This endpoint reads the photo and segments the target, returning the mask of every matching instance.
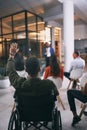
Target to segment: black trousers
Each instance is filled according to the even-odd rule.
[[[46,67],[50,65],[50,58],[52,57],[46,57]]]
[[[64,76],[70,80],[71,78],[70,77],[70,73],[68,72],[64,72]],[[73,88],[76,88],[77,82],[75,79],[73,83]]]
[[[76,110],[75,99],[77,99],[82,102],[85,103],[87,102],[87,96],[83,94],[81,90],[69,90],[68,89],[67,94],[68,101],[70,108],[71,111],[76,112]]]

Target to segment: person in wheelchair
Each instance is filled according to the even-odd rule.
[[[14,62],[15,64],[14,58],[15,54],[16,54],[16,47],[14,51],[12,48],[11,49],[12,45],[10,48],[10,49],[9,59],[8,60],[6,70],[7,68],[7,73],[12,86],[16,89],[16,92],[20,92],[18,93],[23,92],[25,96],[26,94],[27,96],[27,94],[34,97],[35,95],[35,98],[39,97],[41,95],[46,95],[50,93],[52,90],[52,92],[54,95],[55,96],[54,101],[56,100],[56,96],[60,95],[59,94],[59,93],[56,87],[52,81],[48,80],[41,80],[38,75],[39,75],[40,70],[40,66],[39,61],[36,57],[27,58],[25,66],[26,67],[26,71],[28,74],[28,75],[27,79],[19,76],[16,71],[15,68]],[[14,54],[13,52],[14,52],[15,52]],[[27,98],[26,100],[28,100]],[[28,113],[27,114],[28,116]]]

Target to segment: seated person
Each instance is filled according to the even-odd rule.
[[[75,99],[77,99],[82,102],[85,103],[87,102],[87,81],[85,85],[85,86],[82,90],[78,90],[74,89],[70,90],[67,91],[67,95],[70,108],[70,110],[71,110],[73,114],[73,118],[72,125],[73,126],[79,122],[81,120],[77,113],[75,102]]]
[[[23,55],[20,49],[16,54],[14,58],[15,60],[15,68],[17,71],[21,71],[24,70],[24,62]]]
[[[62,67],[57,59],[56,55],[52,55],[50,59],[50,65],[47,67],[46,68],[44,74],[44,79],[48,79],[52,81],[53,81],[53,82],[56,86],[58,91],[62,86],[63,74],[64,74],[63,67]],[[65,110],[65,108],[61,99],[59,95],[58,96],[58,100],[61,104],[64,110]]]
[[[80,57],[80,53],[77,51],[76,50],[73,54],[73,58],[74,58],[72,62],[71,63],[70,67],[69,72],[64,72],[64,76],[70,80],[70,74],[73,69],[75,70],[76,69],[84,69],[85,65],[85,61]],[[76,81],[74,81],[73,89],[74,88],[76,87]]]
[[[7,64],[7,73],[9,76],[10,81],[12,85],[15,89],[23,90],[23,88],[25,92],[29,92],[32,95],[36,95],[34,96],[44,94],[50,92],[52,89],[53,91],[55,96],[57,96],[59,94],[56,87],[53,83],[52,81],[48,80],[41,80],[38,76],[38,75],[40,71],[40,67],[38,59],[34,57],[28,58],[26,61],[26,65],[25,65],[27,73],[28,73],[28,75],[27,79],[19,76],[15,70],[14,57],[14,56],[16,53],[16,48],[14,51],[15,52],[13,56],[12,52],[13,54],[12,50],[13,52],[12,48],[10,46],[10,50],[11,54],[10,52],[9,57]]]
[[[25,71],[24,62],[24,58],[22,53],[20,49],[16,54],[14,58],[15,60],[15,66],[16,72],[20,75],[18,76],[25,77],[27,78],[27,72]]]
[[[56,55],[52,55],[50,59],[50,65],[45,68],[45,70],[43,78],[46,79],[50,76],[53,76],[55,78],[60,77],[63,81],[63,76],[64,72],[63,67],[62,67],[57,59]]]

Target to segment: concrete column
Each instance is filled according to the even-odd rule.
[[[52,30],[51,34],[52,32],[51,37],[52,35],[52,46],[54,49],[55,51],[55,36],[53,35],[55,35],[54,31],[54,27],[53,26],[51,32]]]
[[[72,55],[74,51],[74,8],[73,1],[71,0],[64,0],[63,4],[63,8],[64,20],[64,71],[68,72],[70,67],[70,64],[73,58]]]

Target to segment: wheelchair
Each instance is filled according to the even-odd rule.
[[[17,98],[16,98],[14,107],[13,107],[9,122],[8,126],[8,130],[29,130],[29,128],[37,130],[43,130],[44,128],[50,130],[62,130],[62,125],[61,114],[57,107],[57,105],[55,105],[55,99],[54,95],[49,93],[49,94],[33,96],[28,93],[25,94],[24,92],[21,92],[17,94]]]

